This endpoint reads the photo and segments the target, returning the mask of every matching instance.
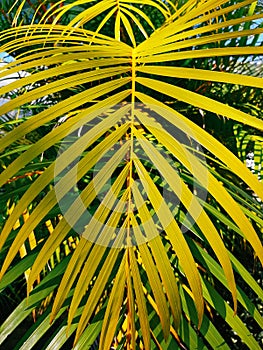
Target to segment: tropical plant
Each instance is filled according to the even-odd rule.
[[[180,349],[232,349],[242,346],[252,349],[260,349],[263,293],[260,283],[260,267],[263,261],[262,238],[263,209],[250,190],[263,200],[263,185],[221,141],[215,127],[200,124],[200,120],[223,120],[246,125],[253,130],[263,130],[263,121],[246,108],[246,89],[253,88],[258,100],[263,101],[258,92],[263,86],[262,78],[228,70],[239,58],[263,55],[263,47],[257,45],[262,29],[258,23],[263,16],[253,0],[229,1],[224,0],[214,1],[108,0],[102,1],[76,0],[38,3],[30,24],[23,24],[21,16],[28,1],[16,1],[15,26],[0,33],[2,49],[15,57],[0,73],[0,80],[24,70],[29,74],[0,88],[1,95],[10,99],[0,107],[1,115],[20,109],[27,111],[21,119],[2,120],[1,147],[1,224],[0,246],[1,278],[0,287],[4,301],[26,284],[27,295],[22,294],[9,316],[5,316],[0,331],[0,343],[7,349],[86,349],[99,343],[99,349]],[[225,98],[234,85],[239,100]]]

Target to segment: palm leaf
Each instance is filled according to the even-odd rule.
[[[75,336],[75,348],[82,348],[85,340],[93,341],[101,331],[100,348],[109,348],[121,325],[125,325],[120,333],[127,337],[118,344],[135,347],[141,340],[147,350],[154,343],[159,349],[185,343],[189,347],[198,346],[197,329],[211,346],[220,346],[222,339],[204,309],[208,305],[219,313],[249,347],[260,348],[239,317],[232,318],[239,302],[250,311],[256,321],[261,324],[259,312],[255,311],[245,292],[236,285],[232,266],[261,293],[261,288],[227,250],[219,234],[224,225],[248,241],[262,263],[263,259],[262,246],[258,233],[262,230],[262,216],[251,200],[248,210],[241,196],[227,182],[220,183],[219,174],[210,168],[189,149],[189,143],[198,143],[247,184],[262,200],[262,185],[237,157],[207,132],[190,120],[188,111],[201,109],[214,118],[218,115],[259,130],[263,129],[262,120],[210,96],[199,93],[188,83],[206,81],[261,89],[263,85],[260,78],[233,73],[193,68],[200,58],[258,55],[263,53],[262,46],[248,47],[240,38],[262,34],[262,28],[250,29],[250,23],[263,18],[262,14],[254,12],[253,0],[229,4],[227,0],[198,2],[191,0],[174,5],[170,2],[156,1],[101,1],[77,0],[58,7],[52,4],[39,23],[11,28],[1,35],[2,50],[17,53],[17,59],[5,66],[6,70],[0,72],[0,80],[23,69],[31,74],[0,88],[1,95],[13,93],[13,98],[0,107],[1,115],[32,104],[48,95],[55,101],[53,106],[43,106],[0,139],[3,153],[3,170],[0,176],[0,184],[6,192],[22,169],[26,170],[54,150],[61,150],[24,191],[12,212],[5,220],[0,237],[0,246],[8,245],[8,253],[1,256],[2,287],[24,269],[31,267],[27,289],[27,294],[58,248],[69,235],[83,234],[71,258],[64,258],[33,291],[28,297],[29,307],[23,301],[0,328],[2,342],[32,310],[35,302],[39,302],[57,288],[55,300],[27,340],[37,343],[49,329],[48,322],[62,316],[65,306],[69,306],[67,333]],[[43,237],[43,246],[35,259],[34,252],[11,272],[17,253],[34,229],[35,235],[55,208],[60,214],[53,230]],[[233,311],[202,271],[201,267],[233,293]],[[39,140],[23,150],[16,145],[45,127],[49,130]],[[66,342],[64,322],[46,348]],[[206,202],[190,188],[193,183],[206,192],[212,204]],[[29,217],[12,237],[15,225],[26,209],[30,211]],[[147,8],[157,12],[164,24],[156,31],[153,18]],[[79,232],[77,226],[89,208],[92,213]],[[165,190],[180,200],[180,204],[163,196]],[[67,19],[75,8],[82,8],[73,19]],[[240,45],[227,47],[230,40],[237,40]],[[75,187],[79,195],[68,201]],[[210,248],[216,254],[214,259],[205,251]],[[78,183],[83,181],[84,189],[78,190]],[[189,233],[183,231],[184,224],[189,228]],[[109,35],[102,34],[110,27]],[[24,6],[22,1],[17,16]],[[175,108],[168,107],[174,100]],[[239,15],[233,18],[234,10]],[[245,26],[241,35],[240,26]],[[64,121],[58,125],[61,116]]]

